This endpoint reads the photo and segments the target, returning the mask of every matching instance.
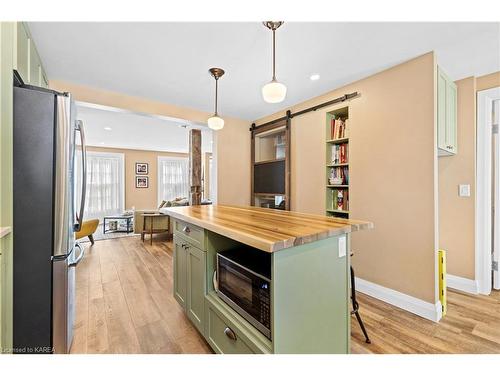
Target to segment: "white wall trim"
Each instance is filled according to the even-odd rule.
[[[449,274],[447,274],[446,279],[447,287],[458,290],[468,293],[474,294],[478,294],[479,290],[478,285],[478,281],[457,276]]]
[[[438,322],[442,316],[442,309],[440,301],[433,304],[397,291],[356,277],[356,290],[363,293],[417,315],[435,322]]]
[[[475,278],[478,283],[478,292],[482,294],[491,294],[491,249],[492,237],[491,233],[492,223],[491,217],[492,207],[491,191],[492,179],[492,131],[491,127],[492,123],[491,115],[493,100],[500,98],[500,88],[494,88],[477,92],[477,111],[476,132],[477,136],[476,145],[476,194],[475,247]]]

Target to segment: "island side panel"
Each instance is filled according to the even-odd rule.
[[[273,325],[272,333],[274,353],[331,353],[348,354],[350,349],[350,324],[348,268],[350,264],[349,259],[349,242],[346,234],[298,246],[273,253],[272,277]],[[339,238],[344,238],[346,245],[345,255],[339,256]]]

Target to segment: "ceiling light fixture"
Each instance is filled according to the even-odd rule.
[[[218,116],[218,79],[224,75],[225,71],[220,68],[212,68],[208,70],[215,79],[216,84],[215,87],[215,111],[213,116],[209,118],[207,122],[209,127],[214,130],[221,130],[224,126],[224,120]]]
[[[320,79],[320,75],[318,74],[314,74],[310,76],[310,80],[315,81]]]
[[[282,102],[285,98],[287,89],[285,85],[281,83],[276,80],[275,67],[275,52],[276,48],[275,44],[275,33],[278,28],[285,22],[281,21],[266,21],[262,23],[272,31],[273,39],[273,73],[272,80],[268,83],[262,87],[262,94],[265,101],[269,103],[277,103]]]
[[[111,127],[104,127],[104,130],[109,131],[113,130],[112,129]]]

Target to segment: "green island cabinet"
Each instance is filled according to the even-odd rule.
[[[457,85],[444,73],[442,69],[438,67],[437,70],[437,121],[438,143],[438,156],[449,156],[457,154],[458,150],[457,133]]]
[[[216,353],[231,354],[310,353],[350,353],[349,270],[350,266],[347,233],[325,238],[276,251],[271,253],[271,341],[222,300],[214,289],[213,277],[216,266],[216,256],[218,252],[241,247],[242,243],[229,237],[233,235],[223,235],[172,216],[174,229],[173,286],[174,297],[184,309],[188,317]]]

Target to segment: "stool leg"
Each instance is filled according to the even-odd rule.
[[[153,217],[151,217],[150,222],[150,243],[152,246],[153,240]]]
[[[145,239],[145,235],[146,223],[147,217],[143,217],[143,226],[141,234],[141,239],[143,243]]]
[[[370,344],[371,342],[360,315],[358,309],[359,311],[359,305],[356,299],[355,284],[355,277],[353,269],[351,265],[350,269],[351,287],[351,297],[353,309],[354,310],[350,313],[354,313],[358,322],[363,333],[365,338],[365,342]]]

